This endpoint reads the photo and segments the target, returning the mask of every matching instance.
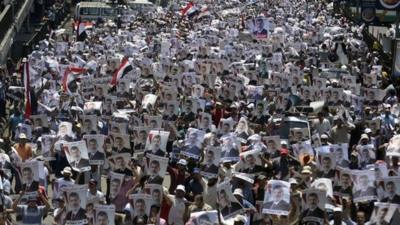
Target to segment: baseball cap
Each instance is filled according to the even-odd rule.
[[[181,159],[176,163],[179,165],[186,166],[187,165],[187,161],[185,159]]]
[[[178,185],[176,189],[176,191],[181,190],[181,191],[186,192],[185,189],[186,188],[182,185]]]

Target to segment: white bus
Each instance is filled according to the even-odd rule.
[[[131,1],[127,1],[127,4],[131,9],[143,12],[147,12],[155,10],[155,5],[151,2],[147,0],[129,0]]]
[[[112,4],[109,2],[101,2],[97,1],[95,2],[89,1],[85,1],[77,4],[75,11],[75,19],[81,18],[82,21],[88,21],[97,20],[98,18],[102,18],[105,20],[111,19],[115,19],[119,15],[123,15],[123,10],[127,10],[126,6],[122,5]],[[131,10],[139,12],[150,12],[156,9],[155,5],[147,0],[132,0],[130,1],[126,1],[126,4]]]
[[[122,14],[123,7],[110,5],[103,2],[81,2],[79,3],[78,3],[75,9],[75,19],[79,19],[79,18],[83,21],[91,21],[96,20],[99,18],[101,18],[105,20],[111,19],[115,19],[119,14]]]

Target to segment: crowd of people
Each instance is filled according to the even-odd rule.
[[[269,0],[265,1],[219,1],[173,2],[168,7],[140,13],[128,10],[113,20],[86,21],[82,17],[73,24],[73,34],[63,29],[55,29],[15,68],[3,67],[0,71],[0,109],[2,138],[0,142],[0,224],[114,225],[202,225],[206,224],[261,225],[396,225],[400,219],[400,163],[399,108],[397,94],[386,68],[382,66],[377,52],[370,51],[361,34],[366,25],[357,24],[337,13],[330,0]]]

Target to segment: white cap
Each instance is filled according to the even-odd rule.
[[[176,191],[181,190],[181,191],[186,192],[185,189],[186,188],[182,185],[178,185],[176,189]]]
[[[289,184],[298,184],[297,180],[294,178],[289,178],[289,182],[288,180]]]
[[[365,131],[363,132],[367,134],[372,132],[373,131],[369,128],[367,128],[364,130]]]
[[[187,161],[184,159],[180,159],[177,163],[177,164],[185,166],[187,165]]]
[[[243,194],[243,192],[240,188],[236,188],[233,193],[233,195],[240,195],[238,196],[244,197]]]

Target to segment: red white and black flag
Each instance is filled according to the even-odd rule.
[[[113,85],[113,86],[117,84],[119,80],[123,78],[126,74],[133,70],[133,68],[129,61],[127,57],[124,57],[121,62],[120,66],[119,67],[114,73],[111,81],[111,85]]]
[[[85,40],[87,36],[86,29],[87,29],[93,26],[91,25],[93,24],[85,22],[81,22],[79,19],[75,24],[74,27],[76,31],[76,40],[79,41],[83,41]]]

